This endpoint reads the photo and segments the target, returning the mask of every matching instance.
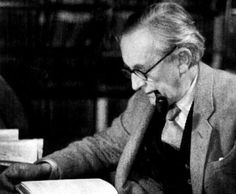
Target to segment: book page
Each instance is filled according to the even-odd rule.
[[[56,180],[34,181],[25,181],[15,187],[19,194],[118,194],[115,188],[109,183],[101,179],[66,179],[62,180]]]

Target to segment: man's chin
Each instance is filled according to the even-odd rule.
[[[167,100],[165,96],[163,96],[160,92],[156,90],[157,91],[150,92],[145,94],[148,96],[149,100],[152,105],[156,105],[157,101],[159,102],[160,101]]]
[[[167,105],[169,103],[166,97],[162,95],[161,94],[159,91],[155,91],[155,92],[148,93],[147,95],[151,104],[155,106],[156,105],[158,104],[156,103],[163,103],[163,101],[166,101]]]
[[[155,106],[156,104],[156,100],[153,98],[149,98],[150,103]]]
[[[152,105],[156,105],[156,97],[154,93],[150,93],[146,95],[148,96],[150,102]]]

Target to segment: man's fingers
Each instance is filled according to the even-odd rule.
[[[0,178],[0,190],[12,191],[12,193],[15,189],[15,185],[12,184],[11,180],[8,180],[10,179],[6,176],[8,175],[2,174]]]
[[[41,165],[22,163],[17,163],[10,166],[0,174],[0,191],[3,190],[14,192],[15,190],[15,185],[20,183],[22,181],[37,180],[44,179],[44,178],[49,176],[51,168],[49,164],[39,164]],[[2,194],[1,191],[0,194]]]
[[[4,170],[0,176],[0,188],[2,188],[10,191],[14,191],[15,189],[15,185],[19,183],[23,180],[27,180],[29,178],[30,172],[28,164],[27,165],[23,164],[15,164],[8,167],[5,171]]]

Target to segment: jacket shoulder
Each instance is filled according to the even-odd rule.
[[[236,75],[232,73],[220,70],[216,70],[215,72],[214,81],[214,96],[215,94],[216,98],[220,100],[220,102],[224,102],[231,101],[235,102],[235,106],[236,104],[236,97],[235,99],[236,93]]]

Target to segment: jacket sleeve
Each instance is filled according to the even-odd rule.
[[[139,95],[140,94],[135,94],[129,101],[126,109],[119,117],[115,119],[110,127],[101,132],[89,137],[84,138],[80,141],[76,141],[72,143],[65,148],[59,151],[57,151],[45,157],[43,160],[50,160],[54,161],[57,165],[58,170],[59,174],[58,177],[63,178],[71,178],[80,177],[91,173],[95,173],[104,169],[114,168],[117,164],[119,160],[121,154],[132,132],[133,117],[135,117],[135,112],[140,111],[138,107],[141,107],[138,105],[141,101]]]

